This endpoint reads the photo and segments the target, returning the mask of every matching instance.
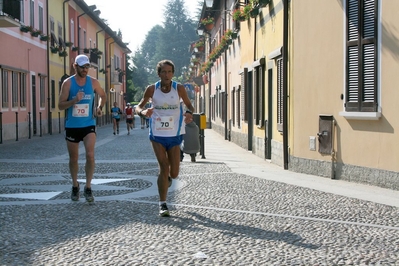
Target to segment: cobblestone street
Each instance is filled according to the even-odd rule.
[[[97,128],[96,167],[92,186],[95,200],[93,204],[85,203],[81,188],[81,200],[73,203],[70,199],[71,180],[68,165],[68,155],[63,134],[59,134],[7,142],[0,145],[0,222],[1,230],[0,245],[1,265],[399,265],[399,192],[318,177],[309,176],[286,171],[255,156],[227,141],[210,129],[205,130],[205,159],[198,155],[196,163],[191,163],[189,154],[185,156],[178,180],[174,181],[168,195],[171,217],[165,218],[158,217],[158,193],[156,183],[158,166],[148,139],[148,129],[135,128],[129,136],[122,120],[120,135],[114,136],[110,125]],[[81,145],[79,181],[84,184],[84,149]],[[344,194],[351,188],[356,186],[355,197]],[[367,199],[368,195],[385,197],[386,203],[374,198]]]

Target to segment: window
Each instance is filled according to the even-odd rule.
[[[262,127],[264,123],[265,117],[264,113],[265,111],[265,98],[264,77],[264,64],[265,60],[263,58],[260,60],[256,61],[256,64],[254,64],[254,83],[255,93],[254,97],[255,107],[255,123],[258,127]]]
[[[346,7],[347,28],[346,45],[346,77],[345,100],[345,111],[350,112],[377,112],[378,107],[377,96],[377,18],[377,0],[365,0],[361,1],[355,0],[348,0]]]
[[[8,95],[8,70],[4,70],[3,68],[2,75],[2,108],[7,108],[9,107],[8,102],[9,104]]]
[[[39,30],[42,32],[44,32],[44,12],[42,4],[41,6],[40,4],[38,8],[39,14]]]
[[[43,108],[45,107],[45,78],[41,76],[40,77],[40,107]]]
[[[236,122],[236,101],[235,103],[236,99],[236,89],[234,86],[231,94],[232,95],[231,100],[232,117],[231,118],[232,122],[232,126],[234,127]]]
[[[18,72],[12,71],[12,104],[12,108],[17,108],[18,106]]]
[[[26,74],[24,73],[20,73],[20,79],[19,86],[20,84],[19,90],[20,88],[20,95],[19,93],[20,99],[20,107],[26,108]]]
[[[237,113],[237,127],[240,128],[241,126],[241,86],[239,85],[237,89],[237,94],[236,92],[237,98],[236,96],[237,100],[236,98],[237,104],[237,109],[236,107]]]
[[[22,23],[26,22],[25,21],[24,16],[25,10],[24,6],[24,2],[20,2],[20,18],[19,18]],[[18,1],[12,1],[14,3]]]
[[[50,29],[51,35],[50,44],[51,42],[50,46],[53,47],[57,47],[58,45],[58,40],[56,36],[55,35],[55,25],[54,18],[52,17],[50,17]]]
[[[30,2],[30,27],[31,25],[34,29],[35,27],[35,22],[34,24],[35,19],[34,14],[35,10],[34,7],[34,1],[32,0]]]
[[[248,93],[247,83],[248,73],[248,69],[246,68],[244,68],[244,70],[241,74],[241,105],[240,103],[241,109],[241,117],[244,121],[248,121],[247,103],[248,99],[247,93]]]
[[[283,60],[284,59],[280,58],[276,60],[277,68],[277,127],[278,131],[282,132],[283,130]]]
[[[55,80],[51,80],[51,108],[54,109],[55,109]]]
[[[64,48],[65,50],[66,46],[62,36],[63,32],[63,28],[61,23],[59,21],[58,23],[58,34],[59,46]]]
[[[72,19],[71,18],[70,25],[70,42],[75,43],[75,37],[74,39],[75,34],[74,30],[75,28],[74,24],[74,20]]]

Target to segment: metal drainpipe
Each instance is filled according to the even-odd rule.
[[[283,12],[283,70],[283,157],[284,169],[287,170],[288,168],[288,83],[288,65],[287,67],[288,61],[288,14],[289,14],[288,10],[289,0],[283,0],[284,9]]]
[[[211,100],[210,102],[211,96],[211,89],[212,85],[211,78],[211,68],[209,70],[209,74],[208,81],[209,85],[208,86],[208,107],[209,105],[208,112],[208,117],[209,129],[213,128],[212,127],[211,118]],[[209,41],[209,55],[211,52],[211,34],[209,34],[208,43]]]
[[[111,67],[112,66],[111,61],[111,44],[115,43],[115,41],[113,41],[108,44],[109,48],[109,66],[110,64],[109,73],[109,89],[111,89],[111,82],[112,78]],[[109,101],[110,107],[109,109],[111,109],[113,105],[113,101]],[[115,99],[114,100],[115,102]]]
[[[97,47],[95,48],[98,48],[98,33],[102,31],[104,31],[104,29],[102,29],[96,32],[96,45]],[[99,73],[99,68],[97,68],[96,73],[96,77],[98,80],[98,74],[99,76],[98,71]],[[98,56],[97,59],[98,60]],[[96,62],[98,63],[98,61]]]
[[[49,40],[46,41],[47,48],[46,52],[47,66],[47,75],[48,95],[48,110],[47,114],[48,116],[48,124],[50,136],[52,133],[52,124],[51,109],[50,92],[51,94],[50,85],[50,70],[49,51]],[[49,10],[48,12],[49,7],[48,0],[46,0],[46,12],[47,24],[46,22],[47,30],[47,36],[49,32],[49,19],[48,21],[49,15]],[[50,127],[51,125],[51,129]]]
[[[64,0],[63,3],[63,39],[65,43],[66,41],[66,31],[65,14],[65,3],[71,1],[69,0]],[[66,73],[66,56],[64,59],[64,76]],[[48,10],[48,5],[47,8]]]
[[[224,72],[224,76],[225,92],[225,96],[223,100],[225,104],[224,105],[224,114],[225,132],[225,140],[228,140],[228,132],[227,109],[228,90],[227,83],[227,60],[227,49],[224,53],[225,57]],[[224,10],[223,12],[224,13],[223,22],[223,28],[225,32],[226,30],[226,24],[227,26],[226,19],[227,14]],[[226,2],[225,0],[224,4],[225,3],[224,9],[225,11],[227,9]]]

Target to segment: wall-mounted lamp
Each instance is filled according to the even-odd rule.
[[[201,36],[204,34],[204,30],[202,29],[197,29],[197,33],[200,37]]]
[[[211,0],[205,0],[205,4],[207,8],[212,8],[213,6],[213,2],[215,1]]]
[[[115,91],[114,87],[113,89],[112,87],[110,90],[111,93],[114,93]]]

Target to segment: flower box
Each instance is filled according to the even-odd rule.
[[[20,27],[20,31],[25,32],[25,33],[30,32],[32,28],[29,26],[21,25]]]
[[[40,38],[41,41],[48,41],[49,40],[49,36],[47,35],[41,35]]]
[[[34,30],[34,28],[31,32],[31,36],[36,37],[38,37],[41,33],[41,31],[39,30]]]
[[[67,51],[63,50],[65,51],[60,51],[59,54],[60,57],[66,57],[68,55]]]
[[[55,46],[51,46],[50,49],[51,53],[55,53],[54,54],[59,52],[59,48]]]

